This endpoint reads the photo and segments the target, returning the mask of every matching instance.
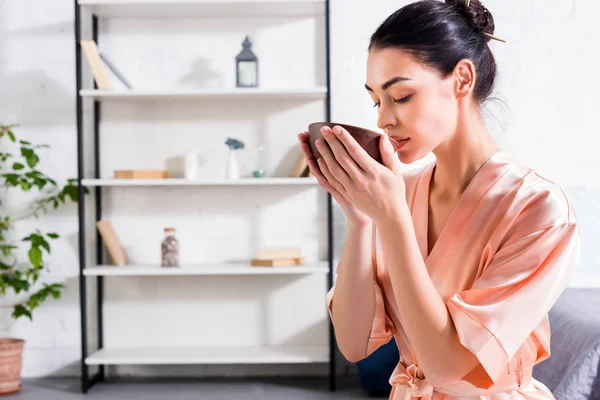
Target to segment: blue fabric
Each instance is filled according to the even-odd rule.
[[[362,360],[357,363],[360,383],[363,389],[369,393],[375,395],[380,394],[383,396],[390,393],[391,387],[389,383],[389,379],[392,373],[399,361],[399,353],[397,345],[393,337],[390,342],[380,347],[368,357]]]

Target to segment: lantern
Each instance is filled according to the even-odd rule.
[[[236,56],[236,87],[258,87],[258,59],[251,49],[251,43],[247,35],[242,45],[244,49]]]

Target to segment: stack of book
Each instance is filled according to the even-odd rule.
[[[292,266],[304,264],[304,259],[301,255],[300,249],[296,248],[264,248],[259,250],[257,258],[252,259],[252,266],[267,266],[271,267],[284,266]]]
[[[114,170],[114,178],[117,179],[165,179],[169,178],[169,174],[168,170]]]

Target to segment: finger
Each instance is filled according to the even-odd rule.
[[[317,183],[327,190],[329,190],[329,188],[332,188],[327,179],[322,173],[319,167],[316,162],[317,161],[310,159],[312,160],[308,160],[308,164],[310,173],[314,176],[317,181]]]
[[[325,177],[321,172],[319,166],[314,159],[309,161],[309,167],[311,171],[316,171],[316,174],[313,172],[313,175],[317,178],[317,182],[328,192],[329,192],[336,201],[341,205],[343,205],[350,202],[344,195],[330,184]],[[325,167],[326,170],[326,164]]]
[[[326,190],[331,193],[337,192],[335,188],[331,185],[327,179],[323,174],[316,160],[310,159],[308,162],[309,169],[312,174],[316,179],[320,186],[321,186]]]
[[[319,151],[322,156],[320,159],[322,158],[332,176],[344,186],[348,185],[350,181],[349,175],[339,163],[332,151],[327,142],[322,139],[318,139],[316,142],[317,147]]]
[[[320,180],[326,180],[325,176],[321,172],[316,160],[312,158],[306,160],[310,171],[320,184],[321,184]]]
[[[305,145],[303,144],[309,145],[309,141],[308,136],[306,132],[304,132],[298,134],[298,139],[301,145]]]
[[[348,152],[346,148],[331,128],[325,126],[322,130],[323,135],[329,146],[334,156],[338,163],[344,170],[350,178],[355,179],[363,172],[356,162]]]
[[[367,153],[365,149],[361,147],[359,143],[350,134],[347,130],[341,127],[336,125],[332,131],[334,135],[338,140],[344,147],[346,151],[354,161],[357,166],[361,169],[365,171],[369,170],[372,166],[374,161],[371,156]]]
[[[315,159],[309,146],[305,143],[301,143],[301,149],[307,161],[312,159],[313,160]]]
[[[320,158],[316,161],[318,161],[318,165],[321,172],[327,180],[330,185],[344,196],[346,192],[342,183],[338,180],[336,178],[331,172],[324,158]]]
[[[379,144],[382,161],[383,165],[390,169],[395,173],[399,172],[400,167],[400,163],[394,146],[387,135],[381,135]]]
[[[298,138],[301,143],[308,143],[308,132],[303,132],[298,134]]]

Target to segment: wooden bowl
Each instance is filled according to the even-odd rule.
[[[333,129],[336,125],[340,126],[349,132],[349,133],[368,154],[379,163],[382,163],[382,160],[379,148],[380,137],[382,134],[363,128],[346,124],[330,122],[316,122],[310,124],[308,129],[309,135],[309,142],[312,153],[315,159],[322,157],[315,144],[316,140],[323,137],[320,129],[324,126],[328,126]],[[396,141],[390,138],[393,147],[396,148],[397,144]]]

